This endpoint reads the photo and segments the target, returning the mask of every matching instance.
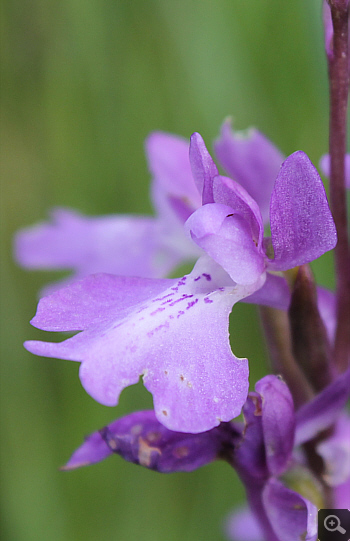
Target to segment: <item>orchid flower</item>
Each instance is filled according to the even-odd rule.
[[[336,422],[336,432],[317,445],[317,451],[326,461],[326,472],[337,472],[332,476],[325,475],[325,482],[333,488],[340,507],[347,507],[347,498],[343,498],[344,488],[350,484],[350,462],[342,459],[339,465],[339,453],[350,453],[349,439],[338,424],[346,425],[348,432],[350,420],[343,410],[350,393],[350,369],[295,413],[292,396],[286,384],[278,376],[267,376],[256,383],[255,392],[250,392],[243,408],[244,424],[235,422],[223,423],[209,431],[197,435],[171,431],[156,419],[153,411],[137,412],[117,420],[86,438],[85,442],[77,449],[63,469],[70,470],[98,462],[116,453],[126,460],[163,473],[182,471],[192,471],[217,459],[227,460],[237,471],[246,488],[251,509],[234,515],[227,527],[228,535],[236,540],[247,539],[239,533],[245,531],[251,541],[284,541],[295,540],[297,533],[302,539],[316,540],[316,526],[317,504],[322,507],[322,491],[316,478],[308,467],[303,445]],[[303,492],[313,495],[314,501],[302,496]],[[299,494],[292,486],[299,486]]]
[[[189,142],[181,137],[161,132],[154,132],[146,139],[145,148],[149,169],[152,176],[151,197],[156,213],[156,217],[148,217],[125,215],[115,215],[100,217],[86,217],[73,210],[61,208],[53,209],[50,214],[51,220],[24,229],[17,234],[15,241],[15,255],[18,262],[24,267],[32,269],[74,270],[74,274],[60,282],[44,288],[46,294],[70,283],[71,279],[80,279],[93,273],[102,272],[120,275],[159,278],[168,276],[179,264],[198,259],[200,251],[194,243],[189,241],[182,226],[192,212],[201,206],[201,196],[196,187],[189,158]],[[284,158],[278,149],[265,136],[254,128],[245,133],[233,131],[228,120],[223,123],[220,136],[215,144],[216,154],[224,169],[254,197],[260,206],[264,222],[268,221],[269,203],[274,181]]]
[[[145,385],[152,394],[157,418],[172,430],[197,433],[207,430],[238,415],[246,398],[248,389],[248,359],[239,359],[231,352],[228,331],[228,318],[234,304],[258,291],[266,281],[266,270],[276,271],[285,270],[312,260],[333,247],[336,242],[336,235],[322,182],[316,170],[303,152],[297,152],[286,159],[279,172],[272,191],[270,212],[272,243],[263,237],[262,217],[257,204],[242,187],[229,178],[220,176],[199,134],[191,137],[190,160],[194,181],[203,204],[189,216],[185,225],[191,237],[206,254],[200,258],[190,274],[175,280],[123,277],[104,274],[90,276],[42,299],[32,324],[44,330],[57,331],[84,331],[60,343],[29,341],[25,345],[31,353],[81,362],[80,378],[86,391],[100,403],[111,406],[116,405],[121,391],[126,387],[137,382],[141,374]],[[274,257],[267,256],[272,245]]]
[[[192,211],[200,205],[200,198],[193,181],[188,154],[188,143],[184,138],[160,132],[154,132],[146,140],[146,155],[152,176],[151,197],[156,213],[155,217],[124,215],[115,215],[96,217],[86,217],[71,209],[57,208],[52,210],[50,216],[51,220],[24,229],[17,234],[15,241],[15,258],[24,267],[32,269],[74,270],[74,275],[44,289],[44,295],[70,283],[94,273],[103,272],[119,275],[155,278],[167,276],[179,265],[187,261],[195,261],[200,254],[198,248],[185,237],[182,224]]]

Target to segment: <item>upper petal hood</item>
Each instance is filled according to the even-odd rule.
[[[252,232],[248,222],[239,213],[235,214],[233,208],[217,203],[203,205],[190,216],[185,225],[195,243],[201,248],[225,270],[235,282],[242,284],[253,284],[259,282],[260,288],[265,278],[265,261],[263,253],[257,247],[252,237]]]

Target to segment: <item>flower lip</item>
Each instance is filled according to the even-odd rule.
[[[231,352],[228,331],[228,317],[234,304],[260,286],[261,278],[258,284],[237,286],[220,267],[207,257],[198,261],[191,274],[176,280],[151,280],[100,275],[87,278],[41,300],[33,324],[39,328],[69,331],[74,328],[83,331],[60,343],[31,341],[24,344],[28,350],[36,354],[81,362],[80,375],[83,386],[92,397],[106,405],[115,406],[122,389],[137,382],[142,373],[145,386],[153,394],[155,411],[159,421],[172,430],[196,433],[206,431],[224,421],[228,421],[239,414],[248,392],[248,359],[238,359]]]

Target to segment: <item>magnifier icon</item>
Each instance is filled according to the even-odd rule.
[[[341,528],[340,519],[335,515],[329,515],[325,518],[324,522],[324,526],[328,531],[333,532],[338,531],[342,534],[346,534],[346,530],[342,527]]]

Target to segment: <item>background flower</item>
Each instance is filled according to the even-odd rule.
[[[158,476],[117,460],[66,475],[56,470],[80,443],[82,433],[88,434],[116,418],[116,412],[97,404],[81,389],[75,364],[36,358],[21,348],[25,338],[46,339],[44,334],[31,328],[28,322],[34,314],[35,297],[43,285],[54,279],[52,274],[27,273],[15,266],[10,255],[14,231],[45,218],[48,207],[69,206],[89,215],[120,213],[150,214],[149,181],[143,147],[144,138],[155,129],[189,136],[195,130],[201,133],[212,153],[210,142],[218,137],[218,125],[228,115],[233,115],[236,130],[254,125],[274,142],[285,156],[302,148],[316,165],[327,149],[327,87],[320,1],[277,2],[273,0],[251,3],[223,0],[212,2],[129,1],[59,0],[5,0],[3,4],[2,121],[1,195],[2,237],[1,400],[3,461],[1,484],[4,495],[2,537],[19,541],[46,541],[48,529],[51,541],[104,541],[116,535],[125,540],[142,537],[145,541],[206,540],[219,539],[218,525],[224,514],[243,498],[243,488],[234,475],[228,475],[224,464],[215,463],[189,475]],[[260,340],[255,306],[241,306],[235,321],[235,353],[251,358],[251,384],[264,375],[266,356]],[[150,398],[140,385],[123,392],[119,409],[120,415],[152,407]],[[314,265],[319,283],[333,286],[328,264],[332,258],[328,255]]]

